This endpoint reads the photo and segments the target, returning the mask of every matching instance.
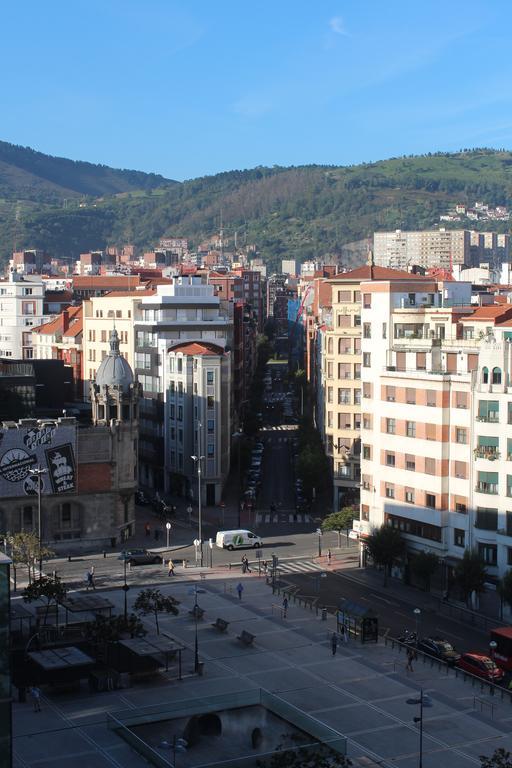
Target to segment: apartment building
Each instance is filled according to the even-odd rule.
[[[362,311],[370,300],[366,294],[362,295],[361,285],[365,280],[377,285],[383,282],[396,281],[409,284],[411,274],[368,264],[351,271],[339,274],[328,281],[331,291],[332,312],[330,325],[322,329],[321,356],[322,382],[325,389],[324,401],[321,408],[317,404],[317,411],[322,410],[324,420],[321,431],[325,436],[326,453],[332,460],[334,487],[334,510],[355,502],[359,499],[361,430],[361,380],[362,358],[361,349],[362,337],[369,334],[369,326],[361,321]]]
[[[16,272],[11,271],[7,280],[0,281],[0,357],[29,359],[33,359],[32,329],[46,322],[49,318],[44,315],[44,285],[42,279],[33,278],[29,280],[25,279]]]
[[[471,307],[471,284],[458,282],[436,283],[411,279],[409,284],[392,281],[378,285],[362,282],[360,291],[368,296],[361,311],[361,322],[368,329],[362,340],[362,392],[361,508],[358,528],[363,536],[383,523],[398,528],[407,540],[409,559],[419,550],[433,550],[442,560],[448,587],[454,566],[467,547],[477,549],[488,567],[490,576],[500,576],[512,561],[512,518],[507,511],[512,490],[512,470],[507,466],[512,450],[512,409],[508,405],[511,365],[509,336],[512,340],[512,309],[510,305]]]
[[[82,346],[83,324],[83,306],[65,308],[62,313],[52,320],[33,330],[33,359],[46,360],[51,359],[63,361],[64,365],[71,368],[73,376],[73,397],[81,401],[84,397]]]
[[[414,231],[374,232],[374,260],[376,265],[403,270],[408,270],[414,265],[426,268],[438,267],[449,270],[455,264],[471,265],[471,233],[467,230],[448,230],[441,228],[437,230],[423,231]]]

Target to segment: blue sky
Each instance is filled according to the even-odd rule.
[[[512,3],[499,0],[431,0],[421,3],[410,0],[251,0],[28,0],[4,0],[1,13],[2,41],[0,48],[0,139],[33,147],[50,154],[161,173],[171,178],[182,179],[255,165],[348,164],[405,154],[479,146],[512,147],[511,35]]]

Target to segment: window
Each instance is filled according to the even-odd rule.
[[[361,377],[361,364],[357,363],[354,366],[354,379],[359,380]]]
[[[385,339],[387,338],[387,323],[382,323],[382,338]]]
[[[389,434],[395,434],[396,430],[396,420],[393,418],[387,418],[386,421],[386,432]]]
[[[183,444],[183,429],[179,428],[178,431],[178,442],[179,444]]]
[[[442,530],[440,527],[393,515],[385,515],[385,520],[386,524],[396,529],[415,536],[426,539],[439,542],[442,540]]]
[[[489,379],[489,372],[487,367],[484,367],[482,370],[482,383],[487,384]]]
[[[106,330],[101,330],[101,342],[106,343],[107,341],[107,334]]]
[[[415,404],[416,402],[416,390],[411,388],[406,388],[406,402],[409,404]]]
[[[506,492],[508,497],[512,497],[512,477],[511,475],[507,475],[507,485]]]
[[[415,471],[415,463],[416,459],[414,455],[405,454],[405,466],[406,470],[413,471]]]
[[[468,393],[464,392],[455,392],[455,403],[457,408],[467,409],[468,405]]]
[[[386,452],[386,465],[391,467],[395,467],[395,453],[390,452]]]
[[[212,371],[207,371],[207,385],[213,385],[214,383],[214,372]]]
[[[208,433],[213,433],[214,431],[215,423],[213,419],[208,419],[207,422],[207,427]]]
[[[394,402],[396,397],[396,391],[394,386],[386,386],[386,400],[389,401]]]
[[[462,502],[456,502],[455,505],[455,512],[461,514],[467,514],[467,507],[466,503]]]
[[[494,367],[492,373],[492,384],[501,384],[501,377],[502,379],[501,369],[498,367]]]
[[[170,418],[173,419],[175,418],[175,408],[174,404],[171,404],[170,407]]]
[[[332,362],[328,362],[327,365],[327,378],[332,379],[333,377],[333,364]]]
[[[476,512],[476,516],[475,527],[484,530],[496,531],[498,524],[498,510],[491,508],[477,507]]]
[[[207,457],[210,458],[214,457],[215,451],[215,447],[213,443],[208,443],[207,448]]]
[[[207,407],[209,410],[214,409],[215,404],[214,397],[212,396],[207,396]]]
[[[183,359],[182,357],[178,357],[177,360],[177,371],[178,373],[182,373],[183,369]]]
[[[480,458],[485,458],[493,460],[499,457],[499,437],[478,435],[478,445],[475,451],[476,456]]]
[[[416,436],[416,423],[411,421],[407,421],[406,424],[406,433],[407,437],[415,438]]]
[[[357,291],[354,291],[354,300],[353,298],[354,303],[360,303],[361,299],[361,295],[359,290],[355,290]]]
[[[349,328],[350,326],[350,315],[346,314],[342,314],[340,312],[337,316],[337,324],[338,328]]]
[[[408,503],[414,504],[415,502],[415,494],[413,489],[406,488],[405,493],[405,501]]]
[[[328,412],[327,410],[327,428],[332,428],[333,426],[333,412],[329,410]]]
[[[183,383],[182,381],[178,381],[178,396],[181,397],[183,396]]]
[[[497,566],[497,546],[492,544],[482,543],[478,543],[478,552],[480,557],[485,564],[491,566]]]
[[[426,474],[435,475],[436,473],[436,463],[434,458],[430,458],[426,457],[425,460],[425,472]]]
[[[367,460],[371,460],[371,446],[367,445],[363,445],[362,449],[362,453],[363,459]]]
[[[67,524],[68,526],[71,522],[71,503],[63,503],[61,506],[61,525],[65,526]]]
[[[177,419],[178,421],[182,421],[183,419],[183,406],[179,405],[177,409]]]
[[[369,506],[362,503],[361,508],[361,520],[365,521],[369,521]]]
[[[371,490],[372,478],[368,475],[363,475],[362,478],[362,488],[365,490]]]
[[[499,477],[497,472],[487,472],[479,471],[478,474],[477,486],[476,490],[482,493],[490,494],[494,495],[498,493],[498,485]],[[507,491],[508,489],[508,482],[507,484]]]
[[[360,405],[361,403],[361,390],[359,389],[355,389],[354,392],[354,404],[356,405]]]
[[[347,291],[339,290],[338,293],[338,297],[337,299],[338,303],[351,303],[352,298],[351,291]]]
[[[455,460],[453,464],[454,473],[455,477],[465,479],[467,478],[467,462],[459,461]]]
[[[478,416],[477,418],[479,421],[495,423],[499,422],[499,401],[481,400],[479,401]]]
[[[465,548],[465,531],[460,529],[454,529],[454,541],[453,539],[454,546]]]
[[[371,339],[371,323],[364,323],[363,326],[363,338],[367,339]]]
[[[339,363],[338,366],[338,378],[341,379],[347,379],[351,378],[351,367],[349,363]]]
[[[456,443],[462,444],[466,444],[467,442],[467,430],[464,428],[457,427],[455,436],[456,438]]]
[[[436,508],[436,496],[433,494],[426,493],[425,496],[425,506],[434,509]]]
[[[339,390],[338,388],[338,404],[350,404],[351,402],[351,390],[349,389],[340,388]]]
[[[361,325],[361,316],[359,315],[354,315],[354,327],[360,327]]]
[[[363,307],[366,308],[371,308],[371,294],[367,293],[363,293]]]
[[[364,353],[363,354],[363,367],[371,367],[371,353],[366,352]]]
[[[352,424],[351,414],[347,412],[342,412],[338,414],[338,429],[351,429],[351,422]]]
[[[31,288],[24,288],[23,291],[23,295],[32,295],[33,291],[33,289]]]
[[[426,353],[424,352],[417,352],[416,355],[416,366],[417,370],[426,370]]]
[[[431,407],[435,407],[436,405],[436,391],[434,390],[426,390],[426,405]]]
[[[389,498],[394,499],[395,497],[395,490],[394,485],[390,484],[386,484],[385,489],[385,494],[386,498]]]

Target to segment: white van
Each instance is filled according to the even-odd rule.
[[[235,549],[246,548],[260,548],[262,545],[262,539],[258,536],[250,531],[242,529],[236,529],[238,530],[223,531],[219,531],[216,536],[216,546],[220,548],[224,548],[231,551]]]

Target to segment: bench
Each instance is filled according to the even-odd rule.
[[[194,618],[199,620],[202,619],[205,612],[205,610],[196,605],[189,612],[190,615]]]
[[[217,618],[215,622],[213,623],[212,624],[212,628],[213,627],[221,632],[225,632],[229,626],[229,622],[228,622],[221,618]]]
[[[241,641],[244,645],[248,646],[252,645],[253,642],[255,638],[255,636],[245,630],[244,629],[238,637],[237,635],[237,639]]]

